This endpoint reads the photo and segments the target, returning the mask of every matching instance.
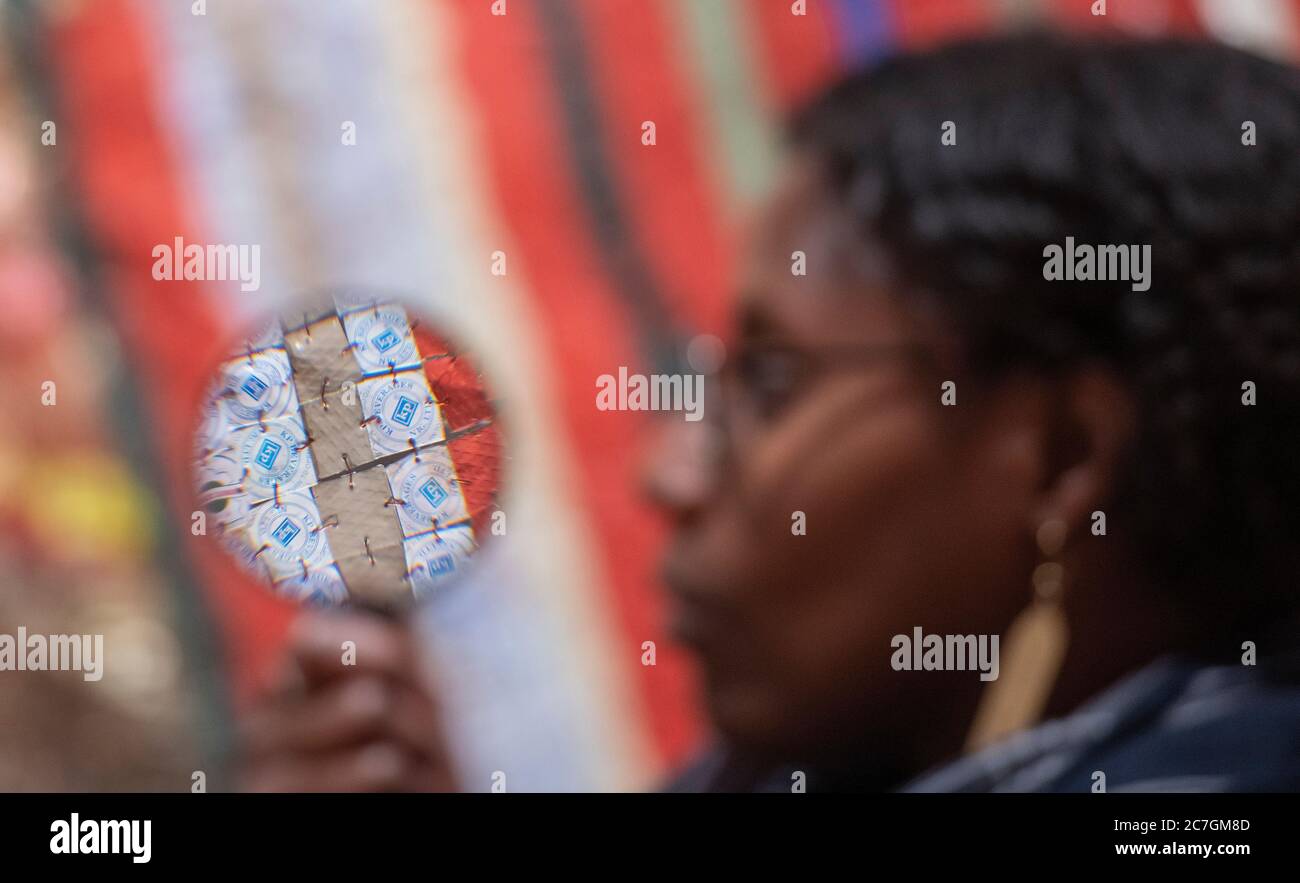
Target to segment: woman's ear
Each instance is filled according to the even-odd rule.
[[[1030,531],[1046,521],[1056,519],[1073,528],[1086,520],[1109,499],[1134,433],[1136,424],[1135,403],[1131,394],[1112,369],[1100,366],[1089,366],[1070,375],[1054,386],[1041,496]]]

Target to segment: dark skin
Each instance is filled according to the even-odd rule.
[[[984,685],[973,672],[899,672],[890,668],[891,638],[919,626],[929,634],[1001,634],[1032,599],[1030,575],[1040,559],[1034,532],[1046,519],[1065,522],[1069,538],[1060,559],[1070,577],[1065,601],[1072,641],[1046,713],[1063,715],[1122,675],[1195,638],[1144,585],[1121,536],[1093,537],[1088,530],[1092,511],[1106,508],[1135,418],[1129,396],[1113,373],[1093,365],[1059,378],[1014,376],[983,384],[962,373],[960,346],[937,315],[903,302],[888,264],[853,242],[811,164],[796,163],[756,228],[742,289],[735,357],[748,352],[753,370],[729,374],[703,423],[664,421],[647,466],[647,487],[675,528],[663,573],[673,597],[673,630],[698,655],[709,714],[724,745],[757,768],[796,763],[870,787],[889,788],[959,753]],[[455,784],[439,742],[434,703],[413,661],[417,641],[406,625],[332,614],[303,622],[294,645],[295,666],[311,673],[304,689],[276,693],[250,715],[245,785],[263,790],[448,789]],[[346,670],[339,664],[339,643],[361,628],[377,650]],[[940,405],[940,383],[957,382],[957,406]],[[807,253],[807,276],[792,275],[790,257],[795,250]],[[794,512],[805,513],[806,534],[792,533]],[[777,382],[793,364],[798,372],[787,390]]]
[[[434,700],[423,678],[417,643],[409,627],[368,614],[307,615],[297,620],[290,634],[289,658],[278,681],[242,722],[241,787],[256,791],[456,791],[452,768],[439,739],[440,726]],[[343,665],[341,648],[348,640],[355,644],[355,665]]]

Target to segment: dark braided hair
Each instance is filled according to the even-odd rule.
[[[1089,362],[1106,362],[1130,385],[1140,420],[1126,470],[1108,506],[1108,530],[1132,536],[1155,585],[1210,611],[1256,623],[1300,608],[1300,259],[1300,71],[1223,46],[1170,40],[1101,42],[1035,35],[955,45],[923,55],[899,56],[845,80],[794,118],[793,145],[816,160],[865,242],[883,243],[905,291],[937,300],[961,345],[964,365],[974,376],[993,380],[1011,371],[1062,373]],[[1150,244],[1150,290],[1134,292],[1131,283],[1045,281],[1043,248],[1069,237],[1086,244]],[[956,123],[956,146],[940,144],[943,122]],[[1243,405],[1243,382],[1257,384],[1257,405]],[[1242,144],[1245,121],[1255,124],[1257,145]]]

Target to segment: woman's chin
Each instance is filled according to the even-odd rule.
[[[799,740],[791,725],[796,719],[787,703],[781,701],[774,690],[753,682],[726,681],[709,683],[707,687],[706,705],[717,733],[729,749],[747,754],[768,757],[787,757],[799,749]]]

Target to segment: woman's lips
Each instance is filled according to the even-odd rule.
[[[669,621],[669,631],[674,640],[698,651],[702,651],[707,645],[708,629],[704,626],[698,613],[689,603],[678,600],[672,606]]]
[[[701,649],[706,642],[708,631],[697,608],[691,602],[675,596],[670,605],[669,618],[669,632],[674,640],[695,649]]]
[[[719,647],[719,639],[734,633],[734,628],[729,630],[724,626],[735,617],[726,598],[727,593],[716,584],[700,579],[698,568],[686,566],[682,558],[672,555],[665,560],[662,570],[662,578],[669,591],[670,601],[669,629],[674,639],[704,654]]]

